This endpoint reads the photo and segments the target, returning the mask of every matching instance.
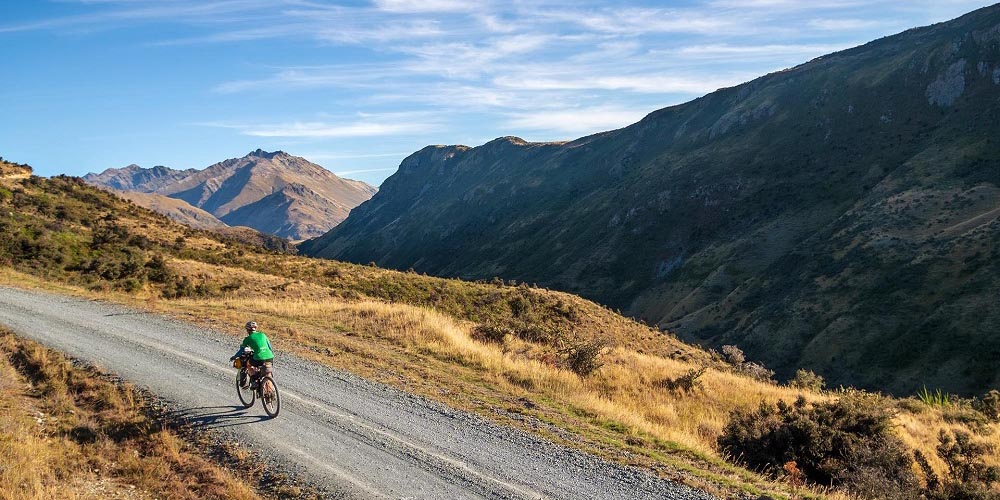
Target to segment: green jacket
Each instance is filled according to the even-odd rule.
[[[267,361],[274,358],[270,343],[265,333],[261,331],[255,331],[244,338],[241,347],[250,347],[254,352],[253,359],[256,361]]]

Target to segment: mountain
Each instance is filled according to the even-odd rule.
[[[160,195],[184,202],[209,213],[227,225],[248,227],[293,240],[299,240],[320,235],[342,221],[355,206],[370,198],[377,189],[362,182],[340,178],[320,166],[282,151],[266,152],[259,149],[241,158],[229,159],[200,170],[189,169],[181,171],[159,166],[148,169],[133,165],[119,169],[109,169],[99,174],[89,174],[83,178],[89,183],[113,189]],[[175,207],[163,213],[176,213]]]
[[[734,343],[787,378],[799,366],[819,372],[833,382],[908,394],[924,385],[968,395],[1000,384],[1000,170],[1000,6],[991,6],[949,22],[903,32],[652,113],[631,126],[563,143],[532,143],[506,136],[478,147],[430,146],[408,156],[377,194],[326,235],[299,245],[305,254],[448,276],[482,279],[498,276],[578,293],[710,347]]]
[[[137,205],[165,215],[178,222],[197,229],[218,230],[230,227],[225,223],[221,221],[211,214],[184,201],[157,194],[115,189],[113,191],[120,196],[131,201]]]

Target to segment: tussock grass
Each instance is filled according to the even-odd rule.
[[[128,385],[118,385],[98,377],[92,371],[74,367],[62,356],[0,328],[0,456],[4,457],[0,469],[0,499],[93,498],[115,496],[185,499],[215,498],[256,499],[259,495],[243,481],[195,451],[175,433],[157,424],[145,414],[138,394]]]
[[[416,393],[620,462],[649,467],[666,476],[723,495],[766,493],[777,498],[844,498],[841,493],[794,487],[741,467],[718,451],[717,440],[733,410],[804,397],[813,402],[838,398],[838,392],[781,386],[749,377],[707,353],[579,297],[525,285],[514,286],[498,281],[472,283],[275,253],[186,228],[69,179],[1,181],[13,194],[0,200],[15,215],[0,222],[20,234],[18,246],[0,247],[0,282],[125,303],[235,333],[248,317],[256,318],[271,335],[279,352],[291,352]],[[922,451],[933,471],[943,477],[946,465],[936,452],[939,432],[972,431],[976,441],[987,445],[987,464],[1000,462],[1000,425],[978,419],[964,405],[928,406],[913,400],[897,400],[896,431],[909,449]],[[584,377],[574,371],[566,353],[586,342],[600,343],[594,370]],[[671,390],[665,381],[677,380],[693,371],[703,371],[690,390]],[[501,325],[504,333],[477,340],[474,331],[480,325]],[[175,460],[171,443],[160,443],[169,461]],[[95,246],[94,232],[111,238]],[[55,381],[51,392],[57,400],[61,389]],[[98,423],[86,423],[82,428],[99,428]]]

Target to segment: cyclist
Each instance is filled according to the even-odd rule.
[[[257,371],[262,369],[263,374],[270,374],[272,369],[272,362],[274,355],[269,340],[264,332],[258,330],[258,324],[254,321],[248,321],[245,326],[247,334],[236,354],[230,358],[230,362],[236,359],[242,355],[245,348],[250,348],[254,354],[250,362],[250,366],[247,371],[252,380]],[[245,388],[249,386],[249,381],[241,381],[241,385]]]

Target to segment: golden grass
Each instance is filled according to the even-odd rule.
[[[94,292],[41,280],[10,270],[0,270],[0,282],[23,285],[30,283],[56,291],[126,303],[172,314],[187,320],[235,333],[247,318],[254,317],[270,333],[279,352],[288,351],[417,393],[621,462],[649,467],[667,476],[725,496],[740,491],[784,497],[846,498],[841,493],[816,490],[796,490],[726,462],[715,444],[733,410],[753,408],[762,402],[791,401],[800,396],[816,402],[835,397],[757,381],[725,370],[701,356],[664,357],[670,345],[662,339],[647,337],[655,348],[643,349],[644,333],[627,320],[620,323],[629,330],[625,340],[602,354],[604,366],[589,377],[581,377],[553,362],[552,349],[511,338],[502,345],[483,343],[472,338],[473,323],[432,308],[360,298],[340,299],[320,283],[177,259],[170,262],[185,275],[222,284],[235,279],[247,285],[223,297],[169,300],[110,291]],[[906,446],[922,451],[940,477],[947,469],[935,451],[939,431],[968,430],[964,424],[946,421],[946,411],[928,407],[919,411],[901,411],[896,419],[898,433]],[[664,390],[661,382],[706,365],[699,389],[688,393]],[[1000,463],[1000,426],[992,424],[976,437],[990,446],[989,464]],[[292,275],[305,275],[303,259],[275,256],[277,265]],[[388,272],[367,267],[361,272]],[[558,432],[532,422],[555,426]]]
[[[611,348],[602,355],[604,366],[587,378],[552,363],[551,351],[513,338],[501,345],[480,342],[472,338],[474,324],[429,308],[364,299],[348,300],[329,296],[320,285],[295,281],[288,289],[290,298],[274,292],[255,298],[250,290],[226,297],[154,301],[158,310],[234,333],[246,318],[255,317],[272,337],[278,352],[288,351],[478,413],[489,418],[537,432],[561,442],[623,462],[655,468],[667,476],[726,496],[738,490],[791,498],[791,488],[725,462],[715,444],[732,410],[757,407],[761,402],[792,401],[801,395],[814,402],[835,397],[761,382],[710,366],[699,380],[702,387],[687,393],[664,390],[660,384],[701,365],[690,361],[637,352],[631,345]],[[964,424],[946,421],[944,409],[927,407],[919,411],[901,411],[896,420],[901,439],[909,448],[922,450],[939,476],[947,469],[935,451],[939,430],[966,430]],[[1000,452],[999,426],[993,424],[977,438],[991,446],[990,464],[997,463]],[[102,298],[141,307],[150,305],[141,297],[109,292],[98,295]],[[237,269],[242,277],[269,289],[281,279]],[[799,489],[794,495],[809,497],[844,498],[841,493]],[[11,271],[0,272],[0,282],[42,281]],[[523,417],[555,426],[575,437],[525,424]],[[194,275],[206,275],[213,270],[194,262],[187,270]],[[94,296],[94,292],[48,284],[66,293]]]
[[[86,370],[72,367],[62,356],[0,329],[0,458],[0,499],[100,498],[111,497],[192,499],[205,498],[259,499],[253,489],[224,469],[198,454],[172,431],[157,426],[144,414],[133,389],[103,380]]]

